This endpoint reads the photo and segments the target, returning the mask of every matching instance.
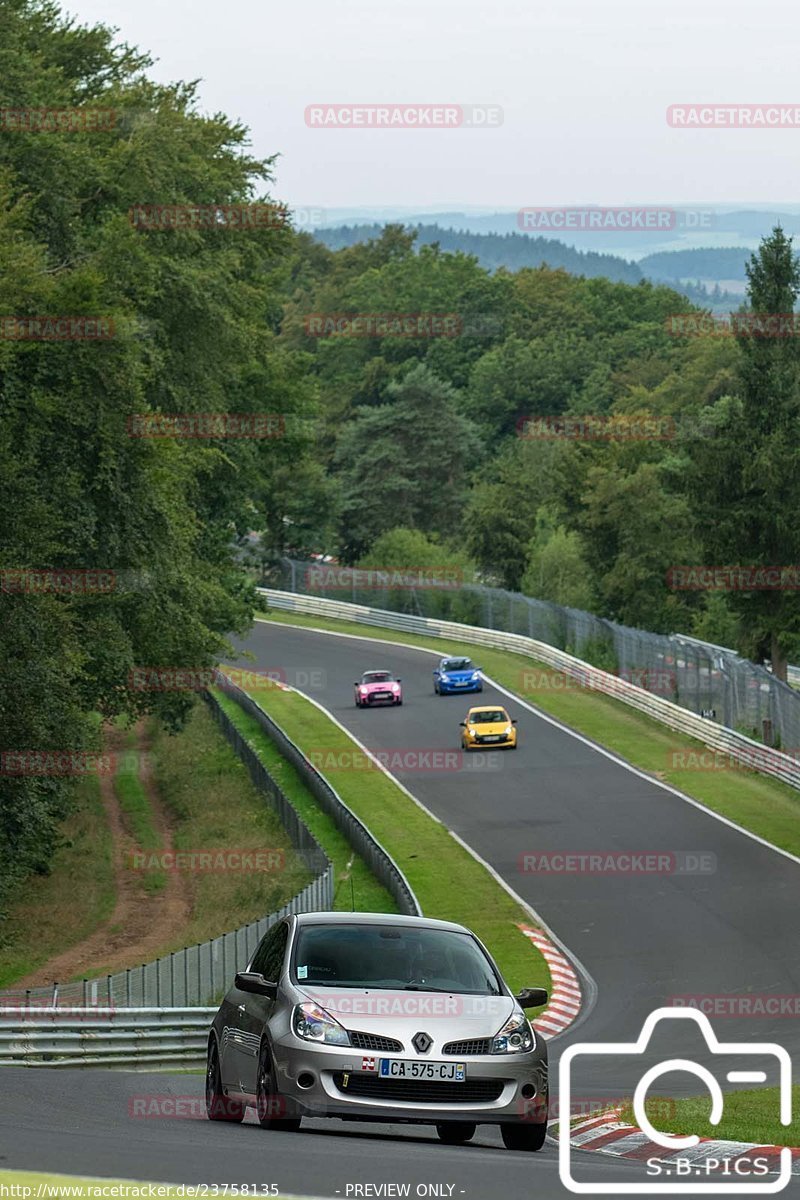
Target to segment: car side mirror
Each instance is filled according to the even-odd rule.
[[[466,723],[465,721],[461,721],[460,723],[459,721],[459,725],[463,727],[466,727]]]
[[[254,972],[238,972],[235,977],[234,984],[237,989],[251,994],[265,996],[274,1000],[277,995],[277,984],[266,980],[262,973]]]
[[[546,1004],[548,1000],[548,991],[544,988],[538,987],[522,988],[515,998],[518,1004],[524,1009],[540,1007]]]
[[[359,681],[354,681],[354,686],[359,686]]]
[[[511,725],[515,725],[518,723],[517,720],[518,719],[512,719],[511,723],[513,724]]]
[[[402,679],[398,677],[395,681],[396,682],[401,683],[402,681]]]

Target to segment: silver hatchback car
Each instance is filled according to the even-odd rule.
[[[522,1008],[540,1007],[547,999],[546,990],[532,987],[513,997],[486,948],[467,928],[448,922],[389,914],[323,912],[289,917],[275,924],[263,938],[246,970],[238,973],[213,1022],[208,1043],[206,1102],[209,1119],[240,1122],[247,1107],[254,1107],[260,1124],[267,1129],[298,1130],[303,1116],[435,1125],[442,1142],[460,1144],[472,1138],[478,1123],[499,1125],[505,1146],[513,1150],[539,1150],[545,1139],[548,1110],[547,1044],[528,1021]]]

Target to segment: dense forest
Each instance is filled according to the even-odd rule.
[[[371,240],[333,250],[281,220],[238,227],[224,213],[257,202],[273,209],[273,163],[248,156],[248,130],[221,115],[201,116],[194,85],[152,83],[148,56],[116,43],[109,29],[77,27],[46,0],[0,0],[0,104],[114,113],[114,121],[65,134],[19,127],[0,138],[0,634],[0,752],[98,749],[98,719],[152,712],[177,727],[193,701],[191,693],[139,690],[134,667],[209,667],[251,618],[254,598],[236,547],[257,530],[267,555],[329,553],[346,563],[419,566],[456,563],[486,581],[586,608],[650,630],[682,630],[773,659],[776,669],[800,648],[797,594],[671,591],[666,572],[677,563],[800,563],[799,362],[797,340],[676,335],[668,320],[690,308],[684,295],[646,281],[618,282],[597,274],[585,255],[577,275],[555,265],[489,270],[473,255],[419,242],[414,232],[390,225]],[[31,869],[46,870],[71,795],[68,778],[0,771],[0,900]],[[789,241],[776,229],[754,260],[748,275],[753,309],[787,313],[798,295],[798,269]],[[104,323],[105,338],[25,337],[24,324],[47,314]],[[216,214],[211,222],[138,227],[130,214],[151,205],[199,206]],[[238,428],[268,428],[281,436],[222,436],[212,422],[198,437],[174,415],[227,414]],[[535,433],[562,416],[588,417],[617,431],[588,439]],[[86,588],[84,572],[104,572],[114,586]],[[656,439],[638,433],[653,418],[671,432]],[[160,437],[140,435],[155,414]]]
[[[468,254],[489,271],[505,268],[512,271],[543,266],[590,278],[602,277],[614,281],[636,284],[645,279],[668,283],[694,303],[717,312],[729,312],[738,308],[741,298],[718,287],[707,287],[701,283],[684,283],[683,278],[744,279],[744,266],[749,252],[739,250],[709,249],[678,251],[650,255],[636,263],[612,254],[578,249],[556,240],[519,233],[477,233],[434,225],[417,224],[408,227],[415,235],[415,246],[434,245],[447,252]],[[380,237],[384,225],[369,224],[316,229],[315,237],[330,249],[337,250]]]

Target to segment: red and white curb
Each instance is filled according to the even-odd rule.
[[[697,1145],[688,1149],[670,1150],[652,1141],[645,1132],[618,1119],[619,1111],[611,1110],[603,1114],[577,1122],[570,1127],[569,1141],[571,1148],[596,1151],[624,1158],[642,1161],[651,1159],[668,1164],[679,1159],[683,1162],[703,1164],[715,1159],[726,1175],[736,1175],[736,1161],[751,1164],[755,1158],[766,1160],[770,1174],[778,1173],[782,1147],[706,1138],[701,1138]],[[792,1175],[800,1175],[800,1148],[792,1148]],[[557,1136],[557,1124],[551,1126],[550,1132]]]
[[[579,1014],[581,1008],[582,996],[579,979],[570,962],[546,935],[539,930],[523,925],[518,925],[521,930],[539,950],[547,962],[552,982],[552,987],[548,1004],[533,1021],[535,1028],[546,1034],[554,1035],[562,1032],[570,1026]]]

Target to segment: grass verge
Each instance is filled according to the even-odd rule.
[[[745,1142],[759,1145],[800,1146],[800,1085],[793,1087],[792,1106],[794,1117],[791,1125],[783,1127],[778,1120],[779,1106],[779,1092],[777,1088],[725,1092],[723,1117],[719,1125],[710,1125],[709,1120],[712,1099],[708,1095],[674,1100],[649,1096],[644,1107],[656,1128],[663,1132]],[[630,1104],[622,1109],[622,1119],[632,1124],[637,1124]]]
[[[550,977],[545,961],[517,927],[531,918],[497,882],[450,834],[444,825],[427,815],[390,777],[378,770],[338,772],[331,782],[345,803],[358,815],[403,871],[427,916],[463,923],[472,929],[490,949],[513,991],[525,985],[550,987]],[[254,697],[303,751],[327,752],[364,758],[350,737],[300,693],[271,689]]]
[[[171,735],[151,724],[149,731],[154,783],[172,822],[172,846],[177,853],[215,852],[216,870],[202,869],[200,858],[185,860],[199,869],[188,869],[185,876],[190,895],[190,919],[163,952],[218,936],[279,909],[312,880],[312,874],[294,851],[283,825],[253,784],[245,767],[218,728],[204,704],[197,703],[180,735]],[[265,869],[241,869],[235,854],[226,858],[225,851],[259,851],[276,850],[275,856],[267,856]]]
[[[154,851],[160,848],[160,838],[154,822],[150,800],[140,779],[140,754],[135,750],[136,733],[131,729],[126,736],[126,751],[120,756],[113,782],[114,789],[127,829],[142,851]],[[167,883],[164,871],[154,869],[143,873],[142,882],[146,891],[153,893],[162,891]]]
[[[800,856],[800,791],[747,768],[698,769],[698,752],[704,749],[701,742],[673,731],[613,699],[587,689],[567,688],[567,677],[527,656],[469,644],[381,629],[333,619],[271,612],[262,618],[279,623],[321,628],[433,649],[440,653],[464,654],[473,658],[498,683],[661,781],[666,782],[715,811],[790,853]]]
[[[101,798],[99,781],[96,776],[86,776],[75,787],[73,811],[61,827],[59,846],[51,862],[48,875],[32,875],[26,882],[18,900],[9,907],[0,948],[0,987],[6,987],[29,974],[67,946],[81,941],[110,916],[114,908],[115,892],[112,839]]]
[[[398,910],[391,896],[375,878],[367,864],[355,854],[349,843],[330,817],[319,808],[316,800],[292,765],[286,761],[255,720],[242,710],[233,700],[221,693],[215,693],[220,704],[284,792],[334,865],[335,890],[334,909],[340,911],[358,910],[363,911],[394,912]]]

